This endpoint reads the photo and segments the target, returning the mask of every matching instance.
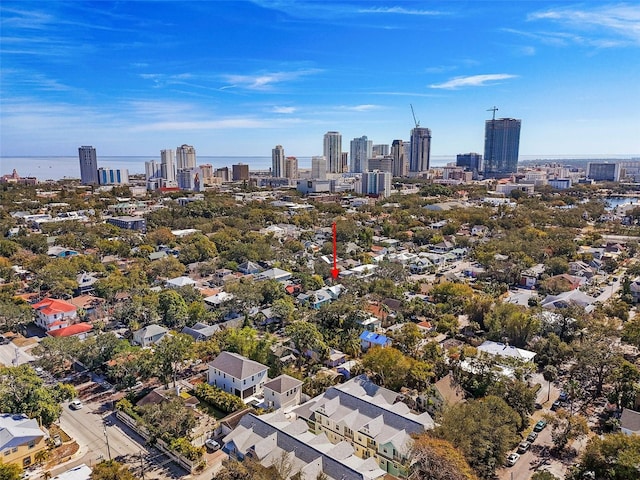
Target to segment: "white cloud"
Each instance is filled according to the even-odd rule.
[[[286,114],[290,114],[295,113],[297,109],[295,107],[287,106],[274,106],[271,110],[275,113]]]
[[[550,21],[561,24],[567,29],[589,32],[589,35],[569,35],[570,39],[577,43],[598,46],[604,48],[632,44],[640,45],[640,5],[619,4],[604,6],[590,10],[577,8],[566,8],[550,9],[530,14],[527,19],[531,21]],[[599,34],[608,38],[595,38]]]
[[[321,70],[315,69],[300,70],[285,72],[269,72],[252,75],[243,75],[231,74],[223,75],[223,78],[230,84],[227,88],[230,86],[252,90],[269,90],[277,84],[296,80],[302,77],[318,73]]]
[[[434,16],[446,14],[444,12],[432,10],[409,9],[402,7],[395,6],[397,7],[381,7],[362,9],[358,10],[358,13],[390,14],[412,15],[425,16]]]
[[[346,105],[337,107],[340,110],[360,112],[366,112],[379,109],[382,107],[378,105],[368,104],[359,104],[361,105],[347,106]]]
[[[517,78],[517,75],[507,74],[483,74],[485,75],[462,76],[456,77],[443,83],[430,85],[430,88],[439,89],[457,89],[463,87],[470,87],[487,86],[492,85],[502,80]]]

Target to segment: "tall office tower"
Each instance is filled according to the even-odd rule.
[[[429,170],[430,166],[431,131],[427,128],[417,127],[411,130],[410,150],[409,169],[410,172],[415,173],[425,172]]]
[[[210,164],[202,164],[198,167],[201,172],[201,183],[205,185],[210,185],[213,183],[214,173],[213,166]]]
[[[617,163],[609,163],[589,162],[587,166],[587,178],[597,181],[607,181],[618,182],[620,179],[620,165]]]
[[[389,144],[374,144],[372,148],[372,155],[375,156],[386,156],[390,154],[389,148]]]
[[[341,155],[340,171],[343,173],[348,172],[348,160],[349,152],[342,152]]]
[[[285,164],[284,177],[294,180],[298,179],[299,174],[298,171],[298,160],[295,156],[291,156],[285,158]]]
[[[383,172],[387,172],[392,173],[393,165],[393,157],[389,155],[385,156],[379,156],[372,158],[368,160],[368,171],[373,171],[377,170]]]
[[[406,176],[408,171],[405,152],[405,146],[403,140],[396,139],[392,142],[391,155],[393,160],[392,167],[392,172],[394,177],[402,177]]]
[[[368,161],[372,156],[372,141],[368,140],[366,136],[361,136],[363,137],[353,139],[350,143],[350,158],[351,160],[350,171],[354,173],[360,173],[368,171]]]
[[[85,185],[95,185],[99,184],[96,150],[93,146],[82,146],[78,148],[79,156],[81,180],[81,183]]]
[[[232,165],[232,181],[242,181],[249,180],[249,166],[241,163],[239,164]]]
[[[192,169],[196,167],[196,152],[194,147],[189,145],[184,144],[181,146],[176,148],[176,166],[177,170],[188,169]]]
[[[204,185],[202,173],[202,169],[200,167],[196,167],[191,169],[182,169],[178,171],[177,175],[177,179],[179,188],[183,190],[196,191],[204,191]]]
[[[324,134],[323,153],[327,163],[328,172],[333,173],[343,173],[342,156],[342,137],[339,132],[331,131]]]
[[[162,177],[161,170],[161,164],[154,160],[149,161],[145,162],[145,177],[147,181],[154,179],[160,178]]]
[[[279,178],[284,177],[285,167],[285,156],[284,149],[281,145],[277,145],[272,151],[272,167],[271,176]]]
[[[323,156],[312,156],[312,166],[311,179],[327,180],[327,159]]]
[[[478,173],[482,172],[483,168],[482,161],[482,155],[474,152],[470,153],[462,154],[458,154],[456,158],[456,166],[464,168],[464,169],[473,173],[473,179],[478,179]]]
[[[119,169],[103,168],[99,168],[98,173],[99,181],[100,185],[125,185],[129,183],[129,176],[128,169]]]
[[[390,172],[370,171],[368,172],[364,172],[362,176],[361,183],[362,194],[369,195],[377,195],[383,197],[388,197],[391,193],[391,187],[392,175]]]
[[[485,125],[484,172],[484,177],[497,177],[517,172],[517,167],[519,152],[519,144],[521,125],[521,120],[512,118],[500,118],[498,119],[486,120]]]
[[[161,151],[161,175],[163,179],[167,182],[176,182],[175,156],[175,151],[170,149],[166,149]]]
[[[229,182],[230,180],[230,175],[229,168],[227,167],[220,167],[222,168],[217,168],[215,171],[215,177],[221,178],[222,183],[223,182]]]

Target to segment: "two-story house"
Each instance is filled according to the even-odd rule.
[[[76,306],[63,300],[51,298],[48,297],[39,302],[32,305],[36,315],[35,323],[47,332],[67,327],[73,323],[77,318],[77,310]]]
[[[152,324],[138,330],[133,333],[133,341],[137,344],[143,347],[148,347],[157,344],[169,331],[165,328],[156,324]]]
[[[229,352],[223,351],[209,364],[208,377],[208,383],[227,392],[235,395],[244,400],[256,395],[262,394],[264,385],[268,379],[267,375],[268,367],[238,354]]]
[[[48,434],[39,427],[37,420],[33,419],[29,419],[26,415],[20,414],[0,414],[0,458],[4,464],[16,464],[23,468],[30,466],[36,461],[35,456],[39,452],[47,449],[46,439],[48,438]]]
[[[290,376],[283,374],[265,383],[263,388],[264,394],[264,405],[266,408],[283,409],[300,405],[303,382]]]

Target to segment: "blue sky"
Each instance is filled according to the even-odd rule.
[[[422,126],[432,128],[432,155],[444,155],[483,150],[484,121],[495,104],[498,116],[522,118],[521,155],[640,154],[640,3],[520,1],[393,1],[312,2],[287,0],[160,2],[3,1],[0,7],[2,27],[1,70],[0,153],[4,156],[31,155],[76,155],[78,145],[95,145],[99,155],[159,155],[159,150],[186,143],[194,145],[199,155],[270,155],[274,145],[283,144],[287,155],[307,156],[321,154],[323,133],[336,129],[343,134],[343,151],[352,138],[366,135],[375,143],[390,143],[397,138],[408,140],[412,126],[411,103]]]

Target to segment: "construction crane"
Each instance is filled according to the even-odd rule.
[[[499,110],[495,105],[494,107],[493,107],[489,109],[487,109],[487,111],[491,111],[493,112],[493,116],[492,120],[496,121],[495,120],[495,112]]]
[[[420,123],[416,118],[413,106],[410,104],[411,109],[415,126],[415,128],[419,128],[420,124]]]

